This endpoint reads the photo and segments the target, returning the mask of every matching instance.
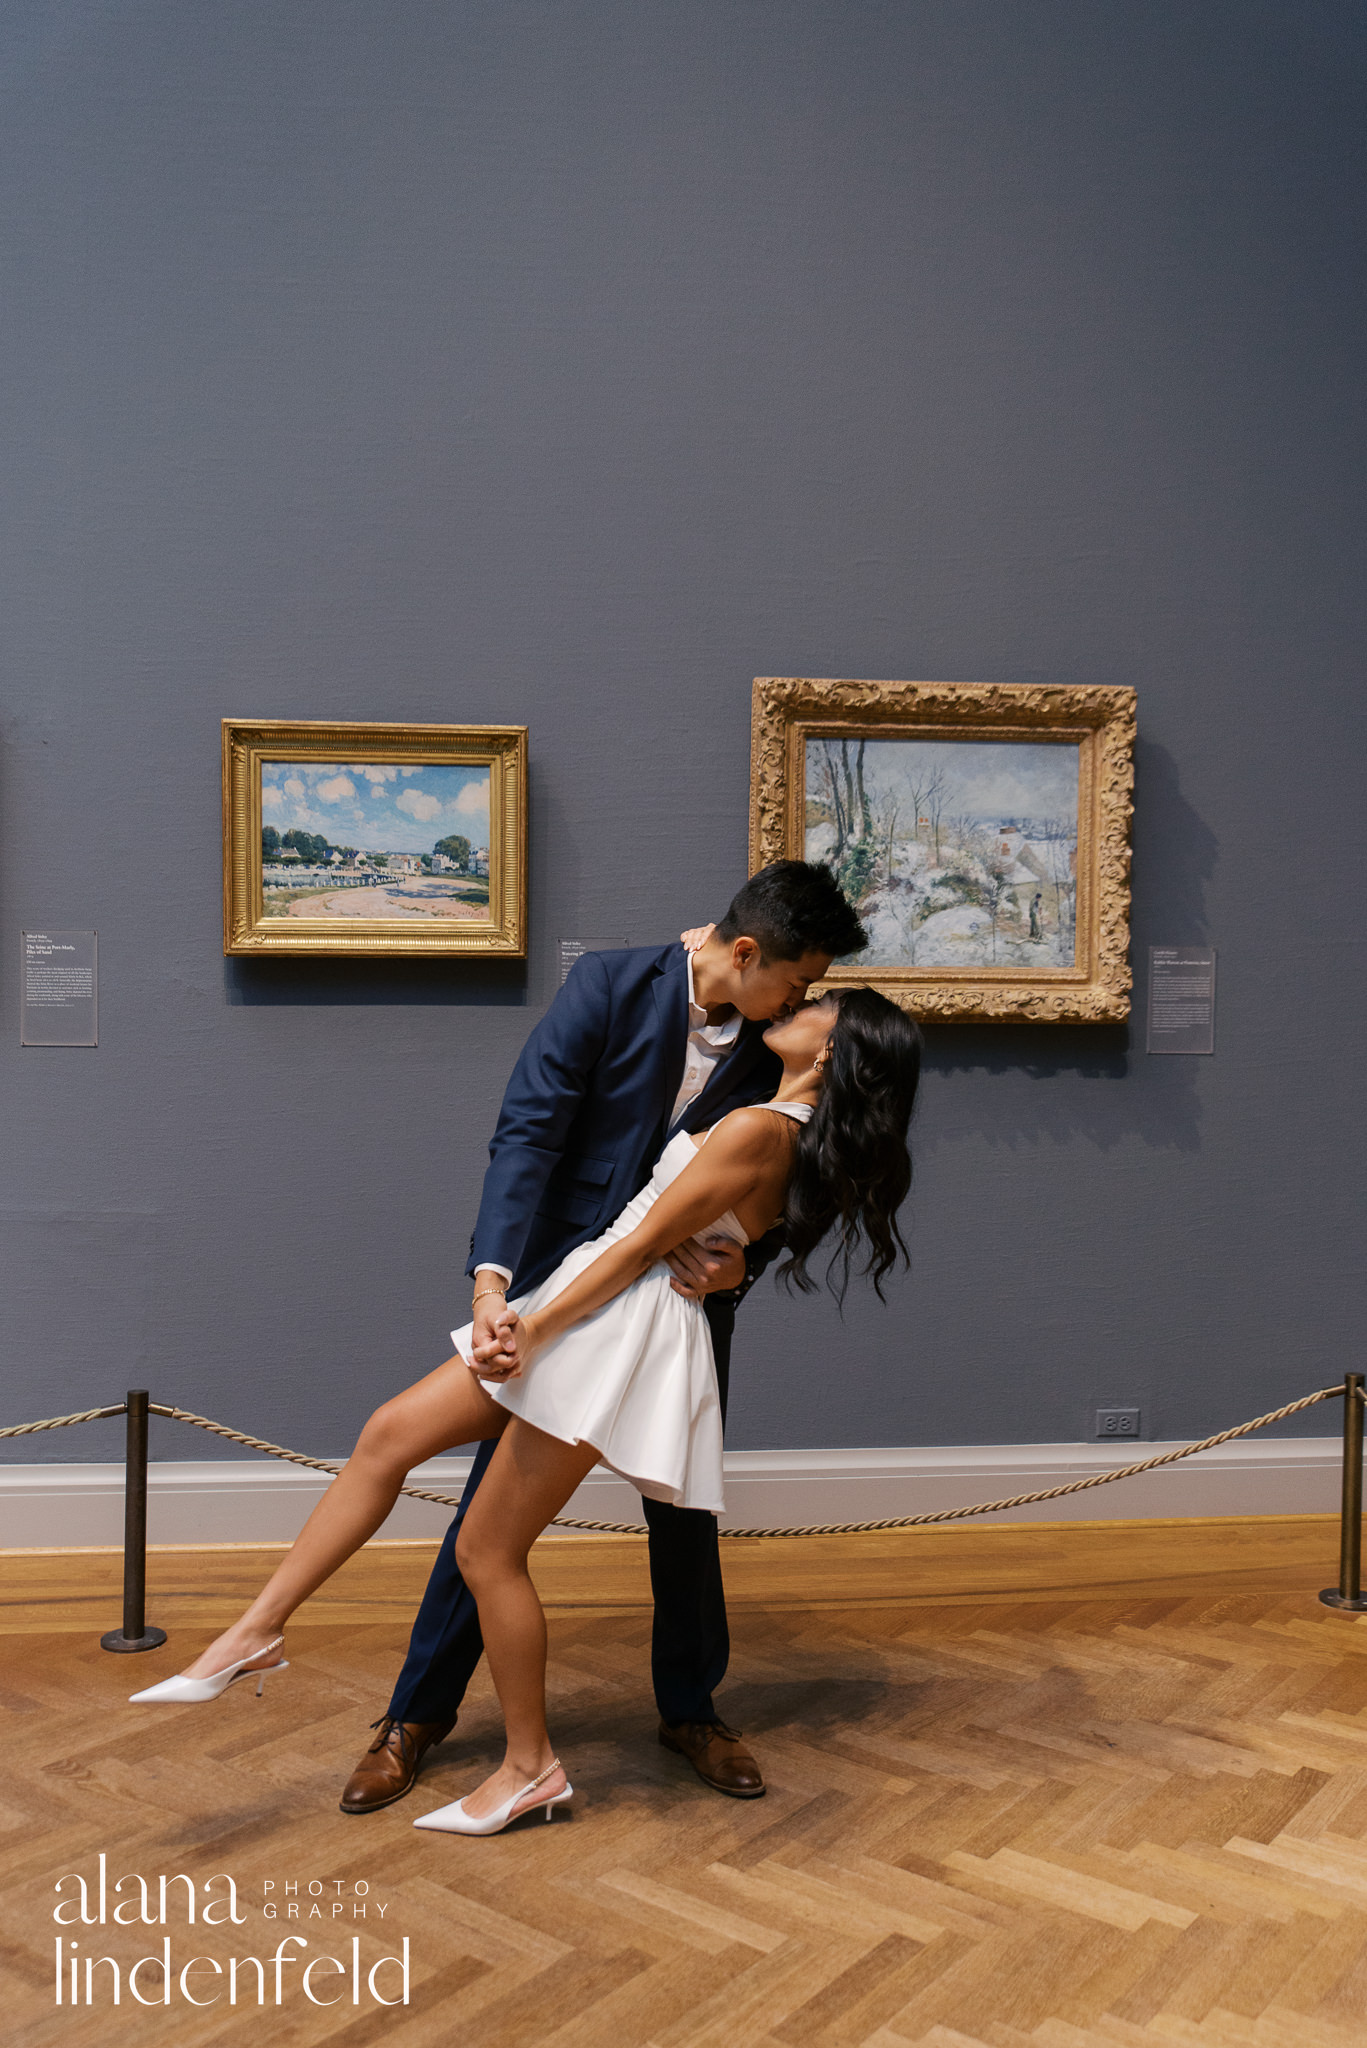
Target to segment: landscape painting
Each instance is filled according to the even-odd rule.
[[[1071,969],[1076,961],[1080,755],[1078,743],[808,735],[805,745],[805,858],[830,863],[869,932],[869,946],[850,962],[862,968]]]
[[[1106,684],[1013,684],[761,676],[752,695],[750,858],[752,872],[783,858],[828,862],[861,915],[870,941],[858,954],[832,964],[826,986],[871,985],[921,1018],[1119,1024],[1129,1015],[1129,884],[1136,698],[1131,687]]]
[[[225,955],[318,957],[331,955],[525,959],[527,939],[527,727],[226,719],[222,721],[223,830],[223,938]]]
[[[490,766],[261,760],[261,854],[262,916],[267,919],[485,921],[489,918]]]

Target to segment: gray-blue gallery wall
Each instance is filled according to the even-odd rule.
[[[641,943],[718,912],[746,869],[749,685],[756,673],[1133,684],[1141,709],[1134,875],[1137,996],[1151,942],[1220,948],[1217,1056],[1147,1058],[1141,1030],[937,1026],[917,1129],[911,1278],[845,1314],[760,1292],[741,1312],[730,1435],[738,1448],[1081,1438],[1099,1401],[1140,1404],[1148,1436],[1213,1430],[1361,1365],[1363,754],[1364,13],[1348,0],[794,0],[9,0],[0,10],[3,692],[0,762],[0,1336],[6,1421],[117,1399],[128,1384],[319,1454],[342,1454],[374,1401],[438,1362],[468,1299],[462,1261],[502,1082],[553,991],[556,937],[612,930]],[[444,964],[224,963],[220,935],[220,718],[526,722],[531,732],[531,956],[525,971]],[[17,971],[22,925],[99,928],[102,1038],[97,1052],[19,1049]],[[7,1443],[11,1459],[112,1457],[117,1425]],[[216,1455],[210,1440],[163,1429],[160,1456]]]

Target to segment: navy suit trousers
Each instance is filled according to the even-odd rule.
[[[729,1658],[729,1639],[715,1515],[648,1500],[643,1503],[649,1532],[649,1556],[653,1596],[652,1679],[660,1715],[667,1724],[717,1720],[712,1695],[725,1673]],[[455,1546],[463,1518],[493,1455],[497,1440],[480,1445],[458,1509],[443,1541],[412,1630],[408,1652],[387,1711],[397,1721],[436,1722],[453,1720],[484,1649],[477,1608],[456,1564]],[[710,1296],[704,1304],[711,1331],[722,1413],[725,1418],[735,1303],[730,1296]]]

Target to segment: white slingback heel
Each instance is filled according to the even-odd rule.
[[[243,1678],[257,1677],[256,1697],[261,1698],[266,1677],[288,1669],[288,1659],[254,1670],[243,1668],[265,1652],[280,1647],[284,1637],[277,1638],[217,1673],[198,1679],[175,1675],[130,1696],[130,1703],[198,1703],[218,1698],[228,1687]]]
[[[487,1836],[501,1831],[513,1820],[525,1814],[540,1810],[548,1822],[555,1808],[570,1803],[574,1790],[567,1781],[562,1790],[520,1807],[519,1802],[541,1785],[562,1765],[556,1757],[541,1774],[489,1814],[477,1819],[466,1813],[462,1799],[416,1819],[412,1824],[418,1828],[474,1836]]]

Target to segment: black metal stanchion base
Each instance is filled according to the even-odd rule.
[[[108,1632],[101,1637],[101,1647],[108,1651],[123,1653],[139,1652],[156,1648],[165,1643],[167,1639],[166,1632],[153,1627],[148,1629],[138,1638],[127,1638],[121,1630]]]
[[[1319,1598],[1320,1602],[1328,1606],[1346,1611],[1367,1612],[1367,1593],[1354,1598],[1345,1596],[1336,1587],[1320,1591]]]

